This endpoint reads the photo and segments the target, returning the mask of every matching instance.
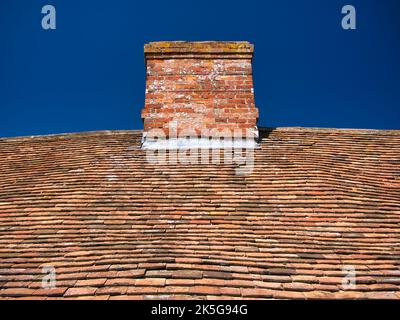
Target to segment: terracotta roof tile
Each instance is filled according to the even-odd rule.
[[[261,130],[260,146],[255,151],[255,165],[253,173],[247,176],[235,175],[235,164],[159,165],[147,163],[144,151],[140,149],[141,131],[96,132],[34,137],[0,138],[0,298],[56,299],[60,298],[105,299],[166,299],[263,298],[296,299],[342,298],[346,299],[377,298],[400,299],[400,131],[279,128]],[[57,288],[42,289],[43,266],[55,267]],[[344,267],[350,267],[356,271],[356,286],[346,291],[342,284],[345,279]]]

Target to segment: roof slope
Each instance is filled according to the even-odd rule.
[[[0,297],[73,297],[124,298],[377,298],[400,298],[400,131],[374,131],[286,128],[262,131],[262,142],[256,151],[254,172],[248,176],[238,176],[234,174],[235,165],[153,165],[148,163],[140,147],[141,131],[99,132],[50,136],[0,139]],[[55,266],[58,286],[54,289],[42,289],[42,266]],[[342,290],[343,266],[353,266],[357,274],[355,289]]]

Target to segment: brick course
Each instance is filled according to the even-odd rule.
[[[253,137],[258,136],[257,128],[258,110],[255,106],[252,72],[253,45],[247,42],[155,42],[144,45],[147,72],[145,105],[142,112],[145,133],[153,129],[162,129],[168,137],[171,128],[179,135],[184,129],[190,129],[192,135],[201,135],[203,129],[212,130],[211,135],[215,132],[228,129],[245,135],[248,128]]]

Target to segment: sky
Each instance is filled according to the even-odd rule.
[[[145,86],[145,72],[143,45],[148,42],[174,40],[199,41],[215,40],[226,41],[249,41],[255,45],[253,65],[256,104],[260,112],[259,126],[270,127],[290,126],[381,129],[400,129],[400,0],[264,0],[260,1],[212,0],[193,1],[189,0],[136,1],[128,0],[0,0],[0,137],[50,134],[99,130],[143,129],[140,112],[144,104]],[[356,10],[356,30],[344,30],[341,25],[343,5],[353,5]],[[42,29],[42,7],[49,4],[56,8],[56,30]]]

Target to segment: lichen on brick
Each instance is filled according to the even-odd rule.
[[[153,42],[145,45],[145,56],[147,69],[146,90],[146,100],[142,115],[146,131],[153,129],[165,129],[171,126],[169,122],[173,119],[172,126],[178,129],[208,129],[213,128],[220,129],[243,130],[256,128],[258,117],[258,110],[255,106],[251,63],[253,55],[253,45],[247,42],[175,42]],[[165,130],[166,135],[169,131]]]

